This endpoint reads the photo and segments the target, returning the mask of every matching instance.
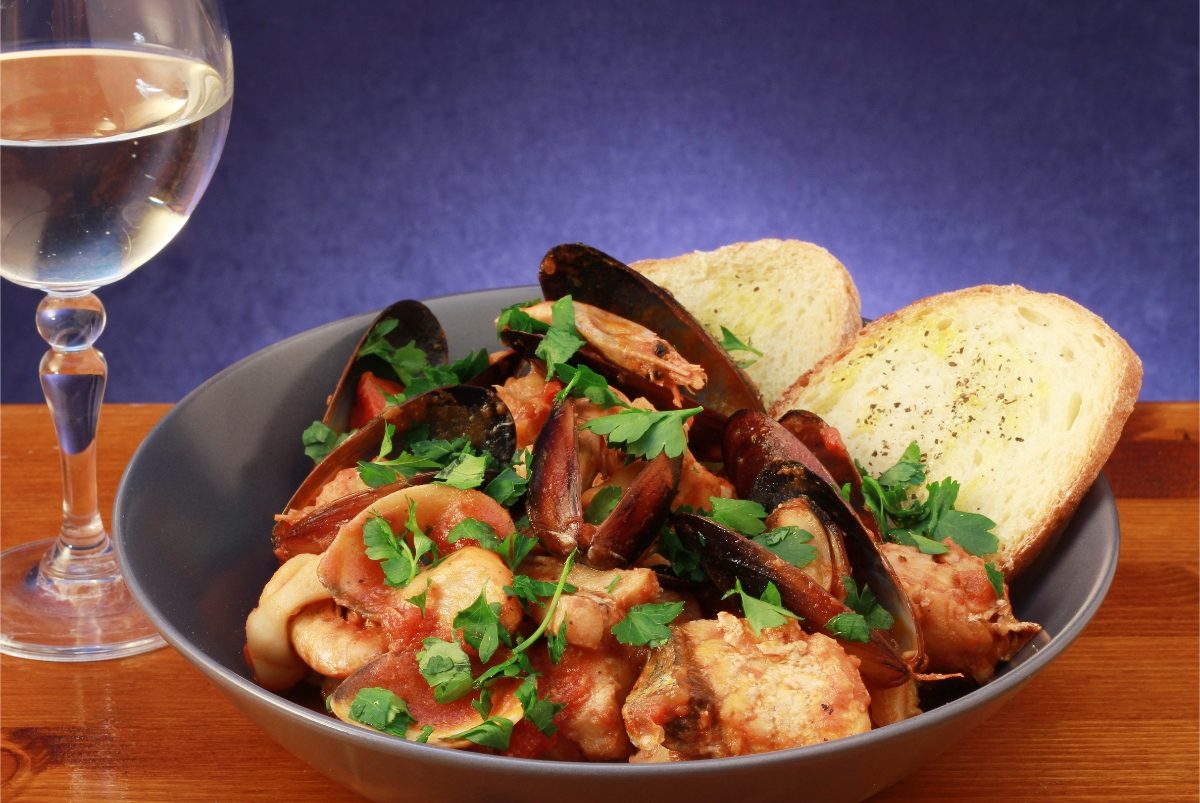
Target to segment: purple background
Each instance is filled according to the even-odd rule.
[[[1193,0],[1036,2],[568,3],[529,4],[230,0],[227,7],[234,45],[237,90],[230,138],[212,184],[184,233],[148,266],[101,292],[110,323],[99,344],[111,363],[110,401],[175,401],[218,370],[285,336],[402,298],[533,282],[540,256],[556,242],[584,241],[627,261],[771,236],[813,240],[847,264],[862,294],[864,315],[876,316],[927,294],[978,283],[1015,283],[1071,296],[1100,314],[1129,340],[1146,365],[1143,399],[1198,398],[1197,5]],[[2,401],[40,401],[35,372],[43,346],[32,325],[38,294],[3,283]]]

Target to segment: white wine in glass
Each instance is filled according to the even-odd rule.
[[[0,554],[0,651],[27,658],[66,661],[112,659],[153,649],[164,643],[128,592],[99,513],[96,483],[95,436],[107,375],[105,360],[93,344],[104,328],[105,310],[93,290],[124,277],[157,254],[182,229],[207,186],[221,152],[229,125],[233,85],[231,50],[220,0],[0,0],[0,275],[16,284],[47,291],[37,310],[37,328],[50,347],[40,363],[41,382],[59,439],[64,491],[62,523],[58,537],[19,546]]]

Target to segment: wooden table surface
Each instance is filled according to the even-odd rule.
[[[879,800],[1103,800],[1146,801],[1197,800],[1200,705],[1198,677],[1198,404],[1190,403],[1139,403],[1105,472],[1116,498],[1122,534],[1121,555],[1113,585],[1097,616],[1079,639],[999,713],[942,756],[875,799]],[[0,663],[0,723],[3,729],[3,800],[350,800],[350,795],[282,749],[244,717],[172,648],[138,656],[93,664],[56,664],[3,657]],[[47,413],[41,406],[0,406],[0,539],[4,548],[51,534],[58,525],[59,486],[56,449]],[[168,409],[168,405],[109,405],[101,421],[99,455],[102,509],[109,512],[120,473],[141,438]]]

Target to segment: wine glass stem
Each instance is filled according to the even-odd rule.
[[[63,482],[63,518],[57,551],[66,562],[111,548],[103,525],[98,504],[95,439],[107,376],[107,366],[103,355],[92,346],[106,324],[104,307],[93,293],[72,295],[49,294],[37,308],[38,329],[51,348],[40,361],[40,381],[54,424],[60,446]]]

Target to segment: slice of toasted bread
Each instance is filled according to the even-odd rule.
[[[764,354],[746,368],[768,406],[788,384],[823,357],[842,347],[861,326],[859,294],[845,267],[826,250],[814,244],[793,240],[769,239],[729,245],[710,252],[698,251],[671,258],[638,261],[630,265],[669,292],[721,342],[721,325]],[[731,356],[740,360],[754,355],[738,351]]]
[[[916,440],[926,458],[929,482],[951,477],[961,484],[955,507],[992,518],[1001,545],[994,563],[1009,576],[1023,569],[1049,537],[1068,519],[1111,453],[1141,387],[1142,362],[1123,339],[1100,318],[1066,297],[1030,291],[1019,286],[981,286],[926,298],[867,325],[847,348],[827,359],[788,388],[771,408],[775,417],[792,408],[814,411],[840,430],[851,454],[875,475],[895,464],[908,444]]]

